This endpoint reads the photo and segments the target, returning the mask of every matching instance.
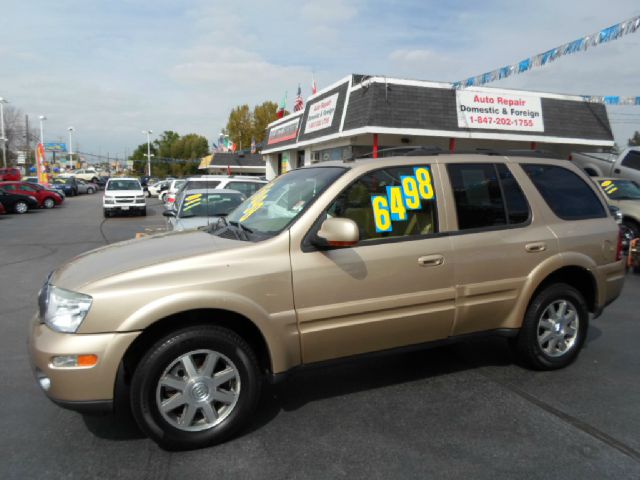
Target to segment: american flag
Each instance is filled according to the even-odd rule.
[[[297,94],[295,101],[293,110],[295,111],[299,111],[303,109],[304,107],[304,103],[301,92],[301,87],[299,83],[298,87]]]

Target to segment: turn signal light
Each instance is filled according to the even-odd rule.
[[[56,356],[51,359],[51,366],[55,368],[92,367],[95,366],[98,360],[97,356],[92,354],[85,354],[83,355],[72,355]]]

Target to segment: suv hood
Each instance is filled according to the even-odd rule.
[[[87,252],[76,257],[53,273],[50,280],[51,284],[64,288],[77,291],[88,284],[108,277],[161,263],[253,245],[251,242],[221,238],[202,231],[190,231],[186,232],[173,232],[121,242],[106,246]]]
[[[105,191],[104,195],[107,196],[143,196],[145,192],[141,189],[142,190],[111,190]]]

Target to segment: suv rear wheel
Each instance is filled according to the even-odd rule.
[[[539,292],[528,307],[520,332],[514,343],[515,350],[519,357],[532,368],[540,370],[551,370],[565,367],[575,360],[585,340],[588,328],[589,315],[585,300],[579,291],[567,284],[560,283],[551,285]]]
[[[227,329],[214,326],[200,326],[177,331],[159,340],[143,357],[133,375],[131,386],[131,408],[136,421],[144,432],[165,448],[176,449],[199,448],[223,441],[239,429],[251,416],[258,402],[261,384],[258,363],[251,347],[235,333]]]

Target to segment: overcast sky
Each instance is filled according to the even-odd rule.
[[[313,74],[321,88],[351,73],[376,74],[413,79],[455,81],[512,63],[640,14],[639,0],[522,1],[510,0],[461,1],[401,0],[282,0],[186,1],[91,0],[1,0],[0,5],[0,94],[37,122],[38,115],[46,114],[45,141],[66,141],[68,125],[76,128],[75,138],[83,152],[121,157],[146,140],[141,130],[175,130],[182,134],[196,132],[214,141],[233,107],[244,102],[252,106],[265,100],[280,101],[286,89],[291,110],[298,83],[302,83],[303,95],[308,96]],[[640,31],[621,39],[559,60],[550,65],[494,84],[490,86],[576,94],[640,96]],[[627,106],[609,109],[617,142],[624,145],[635,129],[640,130],[640,107]]]

